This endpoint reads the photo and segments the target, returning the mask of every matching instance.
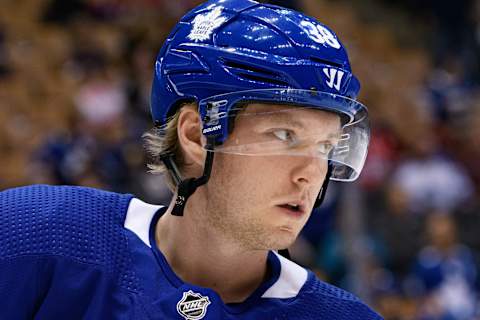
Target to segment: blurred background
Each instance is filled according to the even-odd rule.
[[[295,260],[315,270],[322,279],[354,292],[390,320],[404,319],[439,320],[480,319],[479,280],[480,236],[480,1],[386,0],[273,0],[269,2],[301,10],[332,27],[348,49],[354,71],[363,84],[360,98],[370,109],[373,130],[369,155],[362,177],[353,184],[331,183],[324,207],[315,212],[292,251]],[[201,1],[195,0],[0,0],[0,189],[35,183],[84,185],[133,194],[153,203],[168,203],[170,196],[161,176],[148,175],[141,134],[150,129],[149,98],[154,59],[166,35],[181,15]]]

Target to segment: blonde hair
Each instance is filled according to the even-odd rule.
[[[166,182],[168,186],[172,191],[176,188],[176,184],[171,172],[167,168],[161,159],[161,156],[170,155],[181,173],[184,163],[184,157],[181,151],[178,141],[177,127],[181,108],[186,104],[184,104],[178,108],[174,115],[168,118],[166,123],[163,126],[154,128],[143,134],[144,146],[147,152],[150,156],[152,162],[147,164],[150,173],[157,174],[164,174],[166,178]]]

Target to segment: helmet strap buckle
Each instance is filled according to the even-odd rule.
[[[171,156],[162,157],[162,160],[168,169],[172,174],[177,184],[177,195],[174,207],[171,214],[175,216],[183,216],[186,203],[189,197],[195,192],[197,188],[207,183],[210,177],[213,161],[214,154],[213,150],[214,142],[215,141],[214,137],[209,137],[207,140],[208,147],[207,148],[207,153],[204,166],[204,170],[202,176],[195,178],[189,178],[182,181],[180,177],[179,171],[173,160]]]

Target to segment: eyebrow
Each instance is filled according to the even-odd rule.
[[[285,121],[283,122],[290,126],[299,129],[304,129],[306,126],[301,122],[294,119],[290,116],[287,114],[276,111],[274,112],[266,112],[258,114],[257,113],[257,117],[259,115],[265,117],[269,120],[275,121],[276,120]],[[341,134],[341,126],[338,126],[338,131],[328,134],[326,138],[328,139],[335,138],[340,138]]]
[[[248,115],[254,115],[255,117],[264,118],[271,121],[282,121],[292,126],[293,127],[299,128],[303,128],[305,127],[301,122],[294,119],[289,115],[280,111],[263,111],[265,112],[253,113]]]
[[[300,129],[305,128],[305,124],[304,126],[300,121],[295,120],[290,116],[284,113],[270,113],[272,114],[268,114],[268,120],[275,121],[282,121],[292,127]],[[261,116],[265,116],[267,115],[263,115]]]

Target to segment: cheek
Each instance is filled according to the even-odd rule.
[[[212,176],[223,193],[233,193],[237,194],[235,197],[243,198],[243,201],[249,201],[269,194],[273,192],[273,186],[278,186],[285,183],[288,178],[287,168],[282,168],[283,163],[274,161],[274,158],[265,157],[243,156],[238,156],[221,154],[217,154],[214,165],[215,171]]]
[[[243,180],[249,183],[251,189],[255,189],[260,193],[270,193],[274,192],[275,187],[279,187],[288,182],[289,170],[285,162],[275,157],[244,157],[240,166],[239,167],[243,168],[240,172]]]
[[[285,196],[292,192],[298,192],[298,186],[293,182],[295,169],[298,165],[298,158],[272,157],[238,156],[217,153],[215,157],[214,170],[211,178],[214,185],[214,193],[218,196],[217,200],[230,208],[241,209],[247,207],[254,207],[263,208],[269,205],[271,200],[276,198]],[[308,188],[309,196],[313,199],[317,197],[323,183],[323,178],[327,170],[327,161],[323,163],[319,162],[317,170],[322,172],[315,172],[315,176],[322,175],[322,179],[309,184]]]

